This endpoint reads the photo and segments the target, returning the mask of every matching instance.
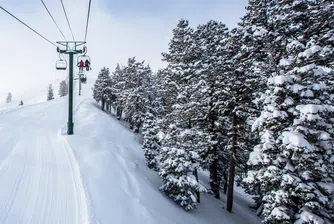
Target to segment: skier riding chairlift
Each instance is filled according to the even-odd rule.
[[[79,68],[79,72],[83,73],[83,69],[84,65],[83,59],[82,61],[81,59],[77,65]]]
[[[92,68],[90,68],[90,63],[88,59],[86,59],[85,62],[86,71],[88,71]]]

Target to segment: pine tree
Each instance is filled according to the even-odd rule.
[[[129,101],[131,96],[133,96],[132,92],[135,87],[137,83],[136,81],[136,77],[138,72],[138,64],[136,61],[135,57],[131,58],[129,58],[128,61],[127,66],[124,67],[123,72],[124,79],[123,90],[121,96],[121,98],[123,102],[123,106],[125,114],[125,118],[130,124],[130,129],[134,128],[133,114],[135,110],[133,102]]]
[[[275,38],[273,28],[270,23],[270,15],[269,0],[249,0],[245,16],[242,18],[238,28],[239,29],[238,34],[239,39],[237,43],[242,47],[238,49],[238,52],[241,56],[238,61],[240,67],[243,71],[248,80],[252,82],[252,88],[249,93],[251,97],[248,104],[248,112],[244,111],[243,116],[246,120],[239,128],[241,132],[238,139],[245,142],[248,142],[243,150],[237,150],[236,153],[238,160],[239,172],[246,172],[248,168],[247,163],[249,153],[258,142],[257,133],[251,131],[251,126],[256,118],[261,115],[259,113],[263,108],[262,102],[265,97],[265,93],[267,89],[267,80],[274,71],[275,73],[277,59],[275,53],[275,52],[270,51],[278,46],[273,46],[273,41]],[[242,182],[242,178],[238,177],[237,182],[242,184],[246,192],[254,195],[255,203],[254,208],[258,209],[258,215],[260,215],[262,211],[262,200],[259,183],[251,182],[247,182],[247,178]]]
[[[224,136],[221,124],[222,120],[220,114],[220,108],[224,98],[221,92],[222,83],[221,74],[225,71],[227,58],[226,53],[227,44],[229,39],[229,33],[227,28],[224,24],[213,21],[209,21],[208,23],[198,26],[194,34],[196,49],[195,47],[197,61],[195,64],[197,76],[193,81],[197,88],[194,92],[194,107],[193,120],[199,125],[199,129],[203,131],[202,139],[194,137],[194,141],[202,141],[202,149],[197,151],[199,151],[201,167],[210,171],[210,180],[211,190],[214,194],[216,198],[220,199],[220,183],[223,176],[226,177],[227,165],[226,161],[228,156],[224,150],[227,139],[222,136]]]
[[[193,144],[192,139],[201,135],[197,125],[193,124],[191,115],[193,114],[192,101],[192,97],[195,89],[191,81],[195,76],[194,64],[195,60],[193,53],[194,42],[193,35],[193,29],[189,27],[188,21],[181,19],[173,32],[173,37],[170,42],[169,47],[169,53],[163,53],[163,60],[168,63],[168,67],[165,73],[164,80],[165,89],[168,89],[168,97],[173,97],[174,103],[171,107],[171,111],[166,114],[163,123],[165,133],[165,137],[162,143],[161,158],[161,168],[159,173],[164,184],[160,189],[168,196],[172,198],[183,207],[187,210],[196,209],[199,198],[198,184],[196,174],[197,167],[196,165],[199,159],[197,148],[202,148],[200,140]]]
[[[273,46],[281,46],[271,51],[273,55],[278,55],[279,61],[275,75],[268,80],[269,88],[262,113],[253,126],[260,131],[261,143],[255,147],[250,157],[249,164],[253,166],[253,170],[249,171],[247,178],[249,182],[260,183],[264,204],[265,223],[322,223],[329,222],[333,208],[331,204],[332,196],[328,186],[333,185],[332,159],[333,155],[333,122],[331,118],[334,112],[333,107],[332,71],[326,69],[331,66],[329,46],[330,42],[327,36],[331,29],[326,23],[316,26],[319,19],[324,22],[322,3],[315,1],[277,1],[271,4],[271,13],[273,25],[278,34]]]
[[[6,99],[6,103],[11,103],[12,101],[12,96],[11,92],[9,92]]]
[[[161,96],[158,93],[157,86],[160,80],[157,76],[152,76],[150,82],[151,84],[146,90],[148,94],[148,101],[147,110],[144,121],[142,129],[143,139],[143,143],[142,147],[144,151],[144,154],[148,167],[157,171],[159,170],[159,163],[157,159],[157,155],[159,154],[161,147],[161,142],[159,136],[158,136],[160,131],[159,129],[161,120],[164,115],[164,109]]]
[[[124,93],[125,79],[123,74],[124,70],[124,67],[121,67],[118,63],[117,65],[114,72],[113,73],[111,87],[112,88],[111,91],[115,98],[114,100],[113,107],[116,112],[116,115],[117,119],[121,119],[123,113],[124,105],[126,100],[125,100],[123,95]]]
[[[66,96],[68,93],[68,88],[66,80],[62,80],[64,81],[61,81],[59,85],[59,89],[58,93],[60,97]]]
[[[101,102],[101,109],[104,110],[106,105],[106,101],[111,98],[110,97],[112,93],[111,88],[111,79],[109,69],[104,67],[104,68],[101,69],[95,82],[93,90],[93,97],[98,103]]]
[[[48,88],[47,99],[47,101],[53,100],[54,98],[54,96],[52,84],[50,84]]]
[[[151,78],[152,74],[151,70],[149,66],[144,66],[144,61],[140,62],[136,61],[135,57],[128,59],[128,65],[124,68],[123,72],[125,80],[124,85],[124,89],[122,93],[123,102],[125,102],[124,106],[124,110],[127,119],[130,123],[130,129],[134,128],[134,131],[138,133],[144,121],[145,115],[148,109],[149,103],[149,92],[148,88],[150,87],[151,83]]]
[[[156,157],[157,157],[160,147],[157,143],[157,139],[158,129],[157,121],[153,114],[147,112],[145,117],[145,121],[143,125],[142,131],[143,137],[143,143],[142,147],[144,151],[144,155],[146,160],[147,166],[151,169],[158,171],[158,161]]]
[[[228,52],[226,56],[229,60],[224,73],[223,72],[222,94],[224,95],[225,99],[221,107],[221,115],[224,119],[224,129],[230,139],[229,143],[226,148],[229,153],[229,166],[228,183],[227,206],[227,210],[231,213],[233,204],[233,193],[235,173],[235,168],[239,158],[237,156],[239,151],[245,151],[247,148],[248,133],[244,131],[252,98],[252,94],[253,86],[256,86],[256,80],[252,79],[247,76],[247,68],[245,58],[243,52],[243,45],[239,45],[244,34],[243,29],[237,28],[230,32],[231,37],[228,44]]]
[[[196,195],[199,187],[198,183],[193,175],[194,168],[192,160],[198,158],[197,154],[192,151],[186,151],[181,143],[177,137],[180,136],[190,134],[192,133],[187,132],[181,132],[174,124],[169,127],[169,131],[164,140],[161,155],[161,168],[159,173],[164,183],[160,188],[166,195],[170,197],[176,202],[182,206],[186,210],[191,210],[197,208],[198,200]],[[187,142],[191,142],[191,139],[187,139]]]

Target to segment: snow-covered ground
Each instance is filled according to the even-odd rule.
[[[202,194],[202,201],[197,210],[190,212],[186,212],[171,200],[163,195],[158,189],[161,184],[157,173],[147,168],[141,148],[136,135],[129,130],[111,115],[102,112],[91,98],[91,90],[87,85],[82,97],[75,96],[75,116],[74,135],[70,136],[64,135],[67,118],[67,97],[46,102],[14,109],[9,112],[0,114],[0,223],[49,223],[74,224],[97,223],[167,223],[189,223],[193,224],[208,223],[230,224],[261,223],[261,220],[252,213],[247,206],[249,198],[245,197],[240,189],[236,190],[234,210],[232,214],[223,209],[224,204],[207,194]],[[206,184],[204,172],[202,182]]]

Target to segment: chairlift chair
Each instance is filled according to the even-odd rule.
[[[65,60],[59,59],[61,60],[57,60],[56,63],[56,69],[59,70],[66,70],[67,68],[67,62]]]
[[[61,58],[60,53],[59,54],[59,60],[56,61],[56,69],[59,70],[66,70],[67,68],[67,61]]]
[[[82,82],[84,85],[87,81],[87,76],[85,74],[81,74],[80,77],[81,84]]]
[[[59,70],[66,70],[67,68],[67,62],[66,60],[61,58],[61,54],[59,53],[59,58],[60,59],[56,61],[56,69]],[[59,52],[59,49],[58,47],[57,50]]]
[[[82,66],[79,66],[79,62],[82,60],[84,64],[83,68],[84,67],[86,67],[85,63],[87,59],[89,63],[89,68],[87,70],[88,72],[91,68],[90,69],[91,61],[91,60],[89,56],[85,54],[87,53],[87,47],[85,46],[84,45],[84,49],[83,53],[84,52],[83,54],[78,56],[77,59],[77,66],[80,67]]]

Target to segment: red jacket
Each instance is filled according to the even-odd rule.
[[[84,62],[82,60],[78,63],[79,65],[79,67],[84,67]]]

